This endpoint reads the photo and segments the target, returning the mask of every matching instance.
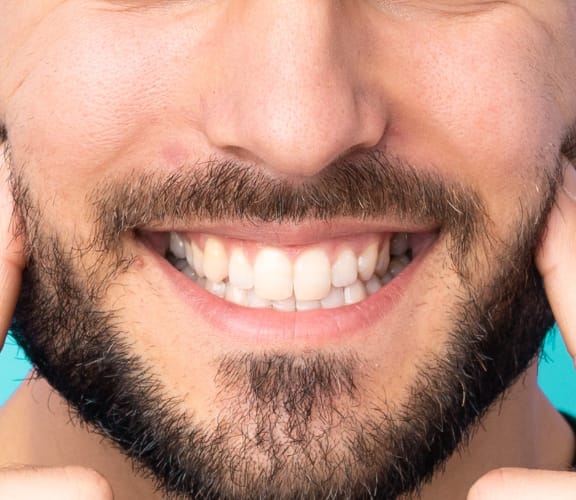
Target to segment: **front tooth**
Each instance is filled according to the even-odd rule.
[[[179,259],[186,259],[186,251],[184,241],[177,233],[171,231],[170,236],[170,250],[174,256],[175,256]]]
[[[254,279],[252,267],[243,251],[239,248],[232,250],[229,263],[229,271],[228,269],[229,282],[235,286],[245,289],[251,289],[254,285]]]
[[[272,308],[279,311],[286,312],[290,312],[295,311],[296,306],[294,297],[292,295],[292,297],[282,300],[272,302]]]
[[[357,280],[358,268],[358,260],[354,252],[351,249],[347,249],[340,252],[336,260],[332,266],[332,283],[333,287],[342,287],[349,286]]]
[[[297,300],[296,303],[296,310],[300,312],[301,311],[305,311],[316,310],[321,308],[321,302],[317,300]]]
[[[366,281],[370,279],[374,273],[378,257],[378,244],[374,242],[367,247],[358,258],[358,273],[361,280]]]
[[[408,234],[406,233],[397,233],[392,239],[390,243],[390,254],[393,256],[400,256],[406,253],[409,247]]]
[[[325,252],[319,249],[312,249],[302,253],[297,259],[294,264],[294,294],[297,301],[317,301],[322,299],[329,294],[331,286],[331,275],[330,262]]]
[[[367,297],[366,289],[363,283],[357,280],[355,283],[349,286],[344,289],[344,300],[347,305],[353,304],[361,301]]]
[[[261,250],[256,257],[254,264],[254,289],[257,295],[263,298],[274,301],[278,301],[286,299],[292,296],[293,290],[293,278],[292,265],[288,257],[278,249],[268,247]]]
[[[205,244],[204,251],[203,270],[208,280],[215,283],[222,282],[228,275],[228,260],[224,246],[220,241],[215,238],[208,238]]]
[[[332,287],[332,288],[328,296],[324,298],[321,302],[322,308],[327,309],[331,309],[341,307],[345,305],[344,294],[344,289],[340,288]]]
[[[225,298],[226,300],[235,304],[243,306],[248,306],[248,292],[245,290],[234,286],[228,283],[226,287]]]

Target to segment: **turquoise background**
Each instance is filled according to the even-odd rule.
[[[561,337],[557,329],[553,329],[548,335],[545,345],[545,349],[540,362],[539,383],[552,402],[557,408],[570,413],[576,416],[576,400],[574,396],[576,387],[576,374],[573,368],[573,364],[567,352]],[[6,341],[4,349],[0,354],[0,406],[4,403],[26,376],[29,370],[30,366],[21,350],[16,344],[14,340],[9,336]]]

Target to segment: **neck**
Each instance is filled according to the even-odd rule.
[[[480,476],[492,469],[509,466],[558,470],[566,469],[574,459],[574,437],[570,428],[537,387],[535,364],[510,388],[505,398],[491,409],[469,440],[447,463],[443,471],[437,473],[429,484],[425,485],[419,497],[423,500],[442,498],[464,499],[469,488]],[[118,500],[158,499],[162,496],[155,492],[151,481],[135,474],[131,464],[115,447],[70,417],[68,406],[41,378],[23,384],[14,396],[0,411],[0,464],[26,464],[43,466],[82,465],[94,468],[110,481]]]
[[[575,454],[574,433],[564,419],[550,403],[537,385],[537,365],[535,362],[528,371],[510,388],[505,397],[492,406],[467,443],[463,443],[461,449],[450,458],[443,470],[435,475],[432,481],[423,488],[421,498],[426,500],[444,498],[465,499],[469,489],[476,480],[491,470],[504,467],[518,467],[535,469],[564,470],[573,462]]]

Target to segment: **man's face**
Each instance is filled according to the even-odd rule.
[[[572,2],[450,0],[305,2],[255,1],[153,2],[86,0],[3,1],[0,7],[0,122],[5,125],[14,190],[29,242],[30,260],[19,310],[20,339],[43,374],[91,424],[111,437],[169,492],[209,497],[295,497],[360,495],[370,491],[387,498],[414,489],[451,453],[468,427],[531,360],[551,319],[531,259],[553,196],[576,107],[572,74],[576,44]]]

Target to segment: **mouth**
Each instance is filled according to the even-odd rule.
[[[384,289],[411,266],[414,260],[428,248],[438,236],[435,231],[408,232],[369,232],[324,239],[308,244],[275,245],[256,240],[231,238],[208,233],[173,231],[154,234],[154,247],[174,268],[196,285],[223,301],[250,309],[265,309],[287,313],[338,309],[360,303]]]

